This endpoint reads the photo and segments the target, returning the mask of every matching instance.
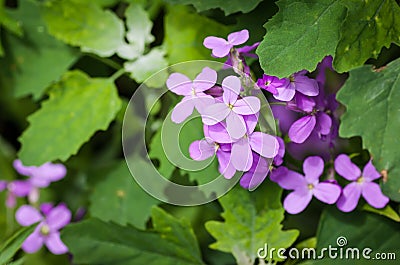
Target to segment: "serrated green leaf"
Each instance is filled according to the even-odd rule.
[[[108,10],[102,10],[101,7],[92,2],[85,3],[75,0],[66,0],[62,1],[47,1],[44,5],[42,14],[50,34],[67,43],[76,46],[80,46],[82,51],[95,53],[103,57],[108,57],[114,54],[120,46],[124,44],[124,26],[121,20],[115,14]]]
[[[340,40],[336,50],[336,54],[334,62],[334,66],[337,71],[342,72],[348,71],[356,67],[363,65],[366,60],[370,58],[377,58],[382,48],[385,47],[389,48],[391,43],[400,44],[400,8],[398,4],[395,0],[375,0],[371,1],[351,0],[342,2],[348,8],[348,14],[342,26]]]
[[[108,223],[95,219],[89,219],[80,223],[70,225],[63,229],[62,234],[62,239],[68,247],[74,258],[75,263],[91,264],[114,265],[118,264],[129,265],[146,264],[153,265],[202,264],[200,252],[196,239],[190,225],[186,222],[177,220],[160,209],[155,207],[152,212],[154,231],[142,231],[130,226],[122,226],[112,223]]]
[[[264,244],[268,244],[268,248],[286,248],[292,245],[298,236],[300,231],[293,230],[282,231],[282,227],[281,223],[284,218],[284,210],[280,202],[282,190],[274,183],[269,182],[265,183],[252,193],[238,186],[219,199],[224,211],[222,215],[224,222],[210,221],[206,223],[206,228],[211,235],[218,240],[209,247],[225,252],[232,253],[240,264],[253,264],[257,257],[257,249],[264,248]],[[277,256],[273,256],[273,260],[279,260]]]
[[[133,178],[127,166],[125,161],[118,164],[108,175],[104,180],[96,184],[94,191],[90,198],[91,204],[89,209],[91,216],[96,217],[104,221],[112,221],[122,225],[131,224],[139,228],[145,228],[145,224],[150,216],[151,207],[159,203],[159,201],[154,198],[142,189]]]
[[[211,9],[218,8],[222,9],[225,13],[226,16],[237,12],[241,12],[245,13],[249,12],[255,8],[263,0],[249,0],[245,1],[239,0],[232,0],[228,1],[224,0],[208,0],[204,1],[188,0],[164,0],[167,2],[173,4],[183,4],[185,5],[192,4],[199,12]]]
[[[99,78],[91,78],[82,72],[75,70],[76,71],[67,72],[59,83],[55,84],[50,93],[49,99],[42,103],[42,107],[28,118],[30,125],[24,132],[20,138],[22,146],[19,152],[19,156],[25,165],[40,165],[46,162],[58,159],[64,161],[77,152],[82,144],[86,142],[98,130],[106,130],[108,126],[120,109],[121,103],[117,93],[116,87],[111,79]]]
[[[398,102],[400,101],[400,59],[397,59],[382,69],[373,71],[372,66],[368,65],[350,71],[350,76],[337,95],[337,99],[346,106],[346,111],[341,118],[341,124],[339,132],[342,137],[349,137],[359,135],[362,137],[364,147],[370,151],[373,158],[373,164],[377,167],[378,171],[387,170],[387,182],[383,184],[383,191],[393,200],[400,201],[400,148],[400,139],[397,134],[400,130],[400,110]]]
[[[261,65],[266,74],[282,77],[286,77],[295,72],[305,69],[312,71],[316,69],[317,63],[321,61],[326,55],[334,55],[339,38],[340,26],[345,16],[346,10],[339,0],[312,0],[307,2],[296,0],[281,0],[276,3],[279,7],[279,12],[263,26],[267,29],[267,33],[256,51],[259,57]]]
[[[35,99],[40,98],[45,90],[52,82],[56,80],[72,65],[79,55],[77,51],[69,47],[48,34],[40,15],[40,9],[37,3],[28,0],[20,2],[18,10],[8,10],[9,16],[22,26],[24,33],[23,39],[12,35],[7,35],[4,40],[9,48],[6,52],[6,56],[0,64],[5,77],[10,79],[9,83],[17,97],[25,96],[32,94]]]
[[[20,248],[22,244],[29,235],[33,232],[36,227],[36,225],[31,225],[33,226],[24,227],[19,230],[16,232],[7,240],[4,243],[0,248],[0,263],[1,265],[6,264],[8,264],[15,254]]]

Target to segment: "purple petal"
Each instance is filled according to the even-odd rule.
[[[282,138],[277,136],[276,138],[278,142],[279,146],[277,155],[274,157],[273,164],[277,166],[280,166],[283,162],[283,158],[285,154],[285,146],[284,142]]]
[[[309,191],[296,191],[292,192],[285,198],[284,203],[284,207],[287,212],[291,214],[297,214],[301,212],[307,207],[310,202],[312,198],[312,193]]]
[[[235,168],[236,169],[240,171],[248,171],[252,165],[253,161],[253,157],[249,142],[247,139],[242,138],[237,142],[233,143],[232,147],[231,156],[232,164]]]
[[[313,191],[313,195],[319,200],[325,203],[330,204],[334,204],[338,199],[341,193],[341,187],[335,184],[322,182],[323,183],[319,183],[314,187]]]
[[[253,154],[253,162],[252,166],[248,172],[244,173],[240,180],[240,185],[244,188],[251,190],[253,190],[261,184],[269,173],[269,168],[268,163],[266,159],[262,158],[254,153]]]
[[[353,211],[356,207],[358,203],[359,199],[361,195],[361,185],[355,182],[351,182],[353,183],[348,184],[343,190],[341,195],[337,203],[337,207],[342,211],[345,212],[349,212]]]
[[[228,133],[226,127],[227,126],[223,123],[217,123],[217,124],[209,126],[205,125],[204,132],[205,130],[205,134],[206,138],[207,136],[211,138],[213,140],[218,143],[231,143],[235,141]]]
[[[249,115],[258,113],[260,109],[260,100],[256,97],[252,96],[248,96],[248,97],[243,98],[236,101],[232,110],[238,114],[245,115]]]
[[[362,194],[364,198],[368,203],[369,204],[375,208],[382,208],[387,205],[388,201],[389,203],[389,198],[382,193],[380,187],[377,183],[371,182],[367,182],[363,184],[362,189]]]
[[[335,171],[341,176],[350,181],[354,181],[358,179],[361,175],[361,172],[359,168],[354,164],[353,164],[348,156],[344,154],[341,154],[335,159],[334,163]]]
[[[57,181],[65,177],[67,171],[64,165],[60,164],[46,163],[38,167],[33,167],[33,168],[31,172],[31,181],[34,186],[39,187],[46,187],[52,182]],[[47,182],[47,184],[44,183]]]
[[[192,81],[186,76],[180,73],[172,73],[169,77],[166,82],[166,84],[169,90],[178,95],[181,95],[186,96],[191,94],[192,90]]]
[[[22,249],[27,253],[34,253],[38,251],[43,245],[44,241],[44,239],[40,233],[40,227],[38,226],[33,233],[26,238],[22,245]]]
[[[281,166],[271,171],[270,179],[275,182],[279,184],[282,188],[289,190],[302,189],[308,189],[307,186],[308,185],[304,177],[300,174],[294,171],[289,170],[285,167]]]
[[[30,192],[32,188],[32,186],[30,182],[28,181],[16,180],[9,183],[8,186],[9,191],[16,195],[18,197],[23,197],[27,196]]]
[[[231,111],[231,109],[224,103],[219,103],[217,102],[212,105],[204,109],[202,116],[203,123],[207,125],[213,125],[224,120],[228,115]]]
[[[217,157],[219,164],[219,171],[226,179],[230,179],[235,175],[236,171],[237,170],[233,167],[231,159],[231,153],[222,151],[220,148],[217,152]]]
[[[16,212],[15,217],[17,222],[22,226],[29,226],[42,220],[43,220],[43,216],[41,215],[37,209],[32,206],[28,205],[22,205]]]
[[[42,203],[40,206],[40,210],[45,216],[49,214],[51,210],[54,206],[53,207],[53,203]]]
[[[212,36],[211,36],[204,38],[203,44],[206,48],[211,49],[212,49],[212,53],[215,57],[220,58],[224,57],[229,54],[230,50],[232,47],[233,46],[224,39]]]
[[[247,41],[249,37],[249,33],[248,30],[245,29],[238,32],[234,32],[230,34],[229,34],[227,38],[229,43],[233,45],[238,45],[242,44]]]
[[[17,172],[22,175],[27,176],[31,176],[31,171],[32,167],[26,166],[23,165],[21,160],[18,159],[13,161],[13,165]]]
[[[296,90],[295,90],[294,86],[290,85],[290,83],[287,83],[287,85],[282,87],[277,87],[278,94],[273,94],[273,97],[278,100],[287,102],[288,101],[292,100],[294,98]]]
[[[227,76],[222,82],[222,87],[224,91],[223,96],[223,100],[226,104],[230,104],[233,105],[236,101],[241,89],[241,83],[240,79],[236,76]]]
[[[302,143],[308,138],[315,127],[316,123],[316,119],[315,116],[311,115],[307,115],[299,119],[293,123],[289,129],[288,135],[291,140],[296,143]]]
[[[319,93],[319,89],[317,81],[316,81],[313,79],[308,78],[307,76],[299,75],[295,75],[295,82],[294,80],[295,85],[295,89],[305,95],[310,96],[317,96]]]
[[[60,229],[70,223],[71,219],[71,212],[65,205],[61,204],[57,206],[53,208],[52,208],[48,215],[46,217],[46,222],[52,231],[56,231]]]
[[[315,100],[311,98],[300,93],[298,93],[295,95],[296,107],[306,112],[312,112],[316,104]]]
[[[183,98],[174,108],[171,115],[171,119],[173,122],[178,124],[181,123],[189,117],[193,112],[194,108],[194,104],[193,100],[191,96],[186,96],[188,97]]]
[[[363,170],[362,176],[363,176],[365,180],[370,181],[372,181],[381,177],[381,175],[376,169],[372,163],[371,159],[365,166]]]
[[[305,174],[305,177],[308,183],[313,183],[317,182],[318,183],[319,178],[322,174],[324,169],[324,161],[321,157],[317,156],[311,156],[306,159],[305,160],[303,164],[303,170]]]
[[[263,157],[272,158],[277,155],[279,147],[279,144],[277,139],[273,136],[260,132],[253,132],[249,137],[250,141],[250,145],[252,149]]]
[[[211,157],[215,154],[215,146],[214,144],[210,145],[206,140],[198,140],[193,142],[192,142],[189,147],[189,151],[190,157],[194,160],[201,161]]]
[[[244,115],[243,117],[246,124],[247,132],[249,134],[253,133],[258,122],[258,114],[254,114],[252,115]]]
[[[209,67],[205,67],[200,74],[196,76],[195,80],[193,82],[193,86],[196,92],[201,92],[206,90],[214,86],[217,80],[217,72]]]
[[[234,139],[239,139],[245,135],[247,130],[246,125],[242,116],[237,114],[233,112],[230,112],[226,119],[227,129],[228,135]]]
[[[257,48],[259,46],[260,42],[257,42],[252,45],[248,46],[244,46],[240,48],[237,48],[237,51],[242,54],[248,56],[255,58],[259,58],[258,57],[259,56],[255,55],[256,57],[254,57],[249,54],[248,53],[253,50]]]
[[[6,189],[8,184],[7,181],[1,180],[0,181],[0,192]]]
[[[323,112],[318,112],[316,116],[317,118],[317,125],[316,129],[319,133],[323,135],[327,135],[330,133],[332,125],[332,121],[331,117],[327,114]]]
[[[194,106],[199,113],[202,114],[203,114],[205,109],[209,106],[213,105],[215,103],[215,99],[211,96],[205,94],[201,92],[200,91],[197,95],[197,97],[194,97],[192,98]]]
[[[61,241],[59,232],[53,232],[46,238],[44,243],[51,253],[55,254],[56,255],[64,254],[68,252],[68,249],[66,245]]]

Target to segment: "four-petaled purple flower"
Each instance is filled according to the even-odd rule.
[[[341,154],[335,159],[334,166],[337,173],[344,178],[352,182],[345,186],[341,195],[337,203],[339,209],[344,212],[349,212],[355,209],[362,194],[367,203],[376,208],[383,208],[389,202],[389,198],[382,194],[381,190],[379,185],[373,181],[380,178],[381,176],[370,161],[365,166],[362,173],[356,165],[352,163],[349,157],[345,154]]]
[[[307,96],[317,96],[319,93],[319,89],[317,81],[304,75],[308,72],[304,70],[291,75],[288,79],[284,86],[276,86],[277,93],[273,94],[274,98],[283,101],[289,101],[293,99],[297,91]]]
[[[16,198],[19,197],[24,197],[28,196],[31,191],[32,187],[32,186],[29,181],[19,180],[11,181],[9,182],[1,180],[0,183],[0,192],[4,190],[7,190],[6,203],[5,203],[8,208],[14,208],[16,205]]]
[[[24,205],[19,208],[16,213],[16,219],[19,224],[23,226],[29,226],[35,223],[40,222],[31,235],[29,235],[22,245],[23,250],[28,253],[32,253],[36,252],[45,244],[49,251],[56,255],[63,254],[68,252],[68,248],[61,240],[59,230],[71,222],[71,212],[65,205],[61,204],[53,208],[48,204],[42,204],[41,209],[42,214],[35,208],[29,205]]]
[[[317,156],[311,156],[306,159],[303,165],[304,177],[300,174],[285,167],[280,167],[276,169],[273,175],[271,175],[271,180],[276,181],[283,189],[294,190],[284,199],[284,208],[288,213],[295,214],[302,212],[310,202],[313,196],[324,203],[333,204],[337,201],[341,193],[341,188],[336,184],[329,182],[319,182],[319,179],[323,172],[324,168],[324,163],[323,159]]]
[[[216,71],[206,66],[198,76],[192,81],[185,75],[179,73],[175,73],[171,74],[166,82],[168,89],[174,93],[178,95],[184,96],[181,102],[176,105],[171,115],[172,121],[176,123],[181,123],[188,117],[193,113],[194,107],[201,114],[206,106],[211,105],[215,102],[213,97],[204,93],[204,91],[209,89],[213,87],[217,80],[217,75]]]
[[[239,78],[235,76],[228,76],[222,81],[223,95],[223,102],[216,101],[215,103],[205,109],[202,115],[203,123],[207,125],[213,125],[226,119],[227,129],[230,136],[235,139],[238,139],[245,135],[246,131],[246,126],[243,115],[248,115],[257,114],[260,109],[260,100],[256,97],[250,96],[238,99],[241,89],[241,82]]]
[[[212,49],[212,55],[218,58],[221,58],[227,56],[230,52],[233,47],[237,45],[240,45],[244,43],[248,40],[249,36],[249,34],[248,30],[240,30],[242,31],[234,32],[228,35],[227,40],[218,37],[212,36],[207,37],[204,39],[203,44],[206,48],[211,49]]]
[[[273,94],[274,95],[278,95],[278,90],[277,88],[285,87],[288,85],[289,81],[290,80],[286,78],[280,79],[277,77],[264,74],[263,73],[263,77],[257,80],[257,85],[261,88]]]

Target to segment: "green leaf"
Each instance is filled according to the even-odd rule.
[[[366,60],[372,57],[377,58],[383,46],[388,48],[392,42],[400,45],[400,8],[398,4],[395,0],[376,0],[372,1],[351,0],[342,2],[348,8],[348,13],[342,27],[340,40],[336,50],[336,54],[334,62],[335,69],[340,72],[348,71],[356,67],[363,65]]]
[[[7,240],[5,242],[0,248],[0,263],[1,265],[6,264],[10,264],[7,262],[10,262],[13,257],[20,248],[22,244],[29,235],[33,232],[36,227],[36,224],[31,226],[22,228],[15,233]]]
[[[120,264],[127,265],[147,264],[151,265],[204,264],[201,260],[200,250],[192,229],[188,223],[184,221],[177,220],[158,208],[153,208],[152,213],[154,231],[142,231],[130,226],[123,226],[113,223],[108,223],[95,219],[89,219],[85,221],[67,226],[62,232],[62,239],[68,247],[74,258],[74,263],[112,265]]]
[[[5,9],[4,2],[6,0],[1,0],[0,3],[0,26],[2,26],[9,31],[20,37],[24,36],[23,35],[23,31],[21,25],[22,24],[11,17],[9,15],[6,8]]]
[[[390,205],[388,205],[382,209],[378,209],[374,208],[368,204],[365,204],[362,209],[365,211],[375,213],[384,216],[393,220],[397,222],[400,222],[400,218],[399,214],[395,211],[393,209]]]
[[[45,90],[51,83],[59,78],[74,62],[78,58],[79,53],[48,34],[40,15],[40,9],[37,3],[30,1],[21,1],[17,10],[11,10],[7,12],[11,18],[15,19],[24,31],[24,35],[22,39],[16,36],[9,35],[4,39],[7,44],[6,56],[0,64],[5,78],[10,79],[9,83],[16,96],[20,97],[32,94],[36,99],[40,98]]]
[[[164,0],[167,2],[173,4],[183,4],[185,5],[192,4],[199,12],[211,9],[218,8],[222,9],[225,13],[226,16],[237,12],[241,12],[245,13],[249,12],[255,8],[263,0],[249,0],[245,1],[239,0],[232,0],[228,1],[224,0],[209,0],[205,1],[187,0]]]
[[[30,116],[28,118],[30,125],[20,138],[22,146],[19,152],[19,156],[25,165],[40,165],[46,162],[58,159],[64,161],[77,152],[82,144],[86,142],[98,130],[106,130],[108,126],[120,109],[121,103],[117,93],[116,87],[111,79],[99,78],[91,78],[84,73],[76,70],[76,71],[67,72],[59,83],[55,84],[50,93],[49,99],[45,101],[40,109]]]
[[[210,247],[224,252],[233,253],[239,264],[253,264],[257,256],[257,250],[264,247],[267,243],[269,248],[286,248],[292,245],[298,236],[300,231],[294,230],[282,231],[282,227],[281,223],[284,218],[284,210],[280,202],[282,190],[274,183],[269,182],[265,183],[252,193],[238,186],[219,199],[224,211],[222,215],[224,222],[210,221],[206,223],[206,228],[212,236],[216,238],[218,242],[213,243]],[[280,260],[274,254],[273,260]]]
[[[398,136],[400,129],[398,101],[400,101],[400,59],[397,59],[381,69],[377,70],[373,70],[371,66],[367,65],[350,71],[350,76],[337,95],[337,99],[346,106],[346,111],[341,118],[340,135],[343,137],[349,137],[359,135],[362,137],[364,148],[369,149],[373,158],[373,162],[379,171],[387,170],[387,182],[383,184],[383,191],[393,200],[400,201],[400,148],[400,140]]]
[[[357,211],[350,213],[343,213],[334,208],[331,208],[323,212],[317,234],[317,253],[323,248],[328,248],[330,244],[333,248],[338,247],[337,241],[338,237],[346,237],[347,243],[343,248],[345,253],[346,248],[358,248],[360,252],[360,259],[340,259],[336,264],[365,264],[366,260],[362,258],[362,250],[367,247],[372,249],[371,258],[376,252],[385,253],[394,252],[397,254],[400,247],[400,242],[398,239],[400,235],[400,224],[394,222],[384,217]],[[313,264],[332,264],[332,259],[326,259],[313,262]],[[377,264],[372,259],[370,264]],[[325,252],[325,258],[329,254]]]
[[[167,156],[166,155],[163,146],[161,138],[161,129],[159,129],[155,134],[152,139],[149,147],[150,149],[149,153],[149,157],[154,160],[157,160],[159,166],[158,167],[158,172],[165,178],[169,179],[175,169],[175,165],[171,163]]]
[[[145,228],[145,224],[150,216],[151,206],[158,204],[158,201],[143,190],[136,182],[129,171],[125,161],[122,161],[110,172],[104,180],[96,184],[94,191],[90,198],[91,203],[89,211],[90,209],[91,216],[99,218],[104,221],[112,221],[122,225],[129,223],[139,228]]]
[[[80,46],[82,51],[95,53],[103,57],[108,57],[114,54],[120,46],[124,44],[124,26],[121,20],[115,14],[110,11],[101,9],[101,7],[92,2],[84,3],[77,0],[66,0],[62,1],[46,1],[43,8],[43,16],[50,34],[67,43],[76,46]]]
[[[296,0],[281,0],[276,3],[279,7],[279,12],[263,26],[267,29],[267,33],[256,51],[259,57],[261,65],[266,74],[282,77],[286,77],[298,71],[305,69],[312,71],[316,69],[317,63],[321,61],[326,55],[334,55],[339,38],[340,26],[344,18],[346,10],[339,0],[312,0],[307,2]]]

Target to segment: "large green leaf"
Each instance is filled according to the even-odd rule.
[[[92,2],[83,3],[77,0],[66,0],[62,1],[46,1],[43,8],[43,16],[50,34],[67,43],[76,46],[80,46],[83,51],[92,52],[104,57],[110,56],[116,52],[118,48],[124,44],[124,26],[121,20],[113,13],[107,10],[102,10],[100,6]]]
[[[341,31],[341,35],[339,43],[337,47],[334,63],[335,69],[340,72],[348,71],[363,64],[369,57],[377,58],[383,46],[389,47],[392,42],[400,45],[400,8],[398,4],[395,0],[376,0],[372,1],[351,0],[342,2],[348,9],[348,14],[343,24]]]
[[[293,73],[303,69],[313,71],[321,60],[327,55],[334,55],[339,38],[340,26],[345,16],[346,10],[339,0],[313,0],[309,1],[289,0],[281,0],[277,2],[280,11],[264,25],[268,31],[257,50],[261,65],[266,74],[282,77],[286,77]]]
[[[383,190],[393,200],[400,201],[400,139],[398,135],[400,128],[399,102],[400,100],[400,59],[397,59],[382,69],[374,70],[368,65],[352,70],[349,78],[339,92],[337,96],[338,100],[346,106],[346,112],[341,118],[340,135],[344,137],[349,137],[359,135],[362,137],[364,147],[370,150],[373,158],[373,162],[379,171],[383,170],[387,170],[387,182],[383,184]]]
[[[165,265],[188,264],[202,264],[199,247],[192,229],[187,222],[178,220],[169,215],[159,208],[154,208],[152,214],[154,229],[153,231],[142,231],[130,226],[121,226],[114,223],[108,223],[95,219],[91,219],[75,224],[67,226],[62,232],[62,239],[68,247],[74,258],[74,263],[95,265],[100,264],[105,265],[109,264],[115,265],[120,264],[126,265],[149,264]]]
[[[91,216],[99,218],[105,221],[112,221],[122,225],[129,223],[141,228],[145,228],[145,224],[150,215],[151,207],[159,202],[143,190],[136,182],[130,173],[125,161],[118,164],[107,176],[104,180],[96,184],[94,191],[90,199],[91,203],[90,210]]]
[[[22,244],[29,235],[33,232],[36,227],[36,225],[32,225],[32,226],[22,228],[13,234],[10,238],[6,240],[0,248],[0,265],[7,264],[11,261],[13,257],[20,248]]]
[[[222,9],[225,13],[225,15],[229,15],[236,12],[240,12],[246,13],[254,9],[262,0],[249,0],[245,1],[239,0],[232,0],[228,1],[224,0],[208,0],[204,1],[194,0],[164,0],[167,2],[174,4],[192,4],[199,11],[203,11],[211,9],[218,8]]]
[[[9,34],[5,39],[8,49],[6,49],[6,56],[1,63],[2,72],[10,79],[9,83],[12,87],[16,96],[25,96],[31,94],[36,98],[40,97],[51,82],[57,80],[69,67],[78,57],[79,53],[48,34],[40,15],[40,9],[37,3],[29,1],[21,1],[18,9],[7,12],[9,16],[15,19],[21,25],[24,32],[23,39]]]
[[[77,152],[81,145],[87,141],[98,130],[105,130],[118,112],[121,105],[113,80],[102,78],[91,78],[84,73],[79,71],[72,71],[66,73],[60,82],[54,85],[50,93],[49,99],[45,101],[40,109],[30,116],[28,118],[30,125],[20,138],[22,147],[18,155],[26,165],[39,165],[57,159],[64,161]]]
[[[222,216],[225,222],[210,221],[206,223],[206,229],[218,240],[209,247],[229,253],[233,253],[239,264],[253,264],[257,256],[257,249],[264,248],[264,244],[268,244],[268,248],[286,248],[292,245],[298,236],[300,231],[294,230],[282,231],[282,227],[281,223],[284,218],[284,210],[280,201],[282,190],[274,183],[269,182],[265,183],[252,193],[238,186],[227,194],[219,199],[219,201],[224,209]],[[277,256],[272,257],[277,261]]]

